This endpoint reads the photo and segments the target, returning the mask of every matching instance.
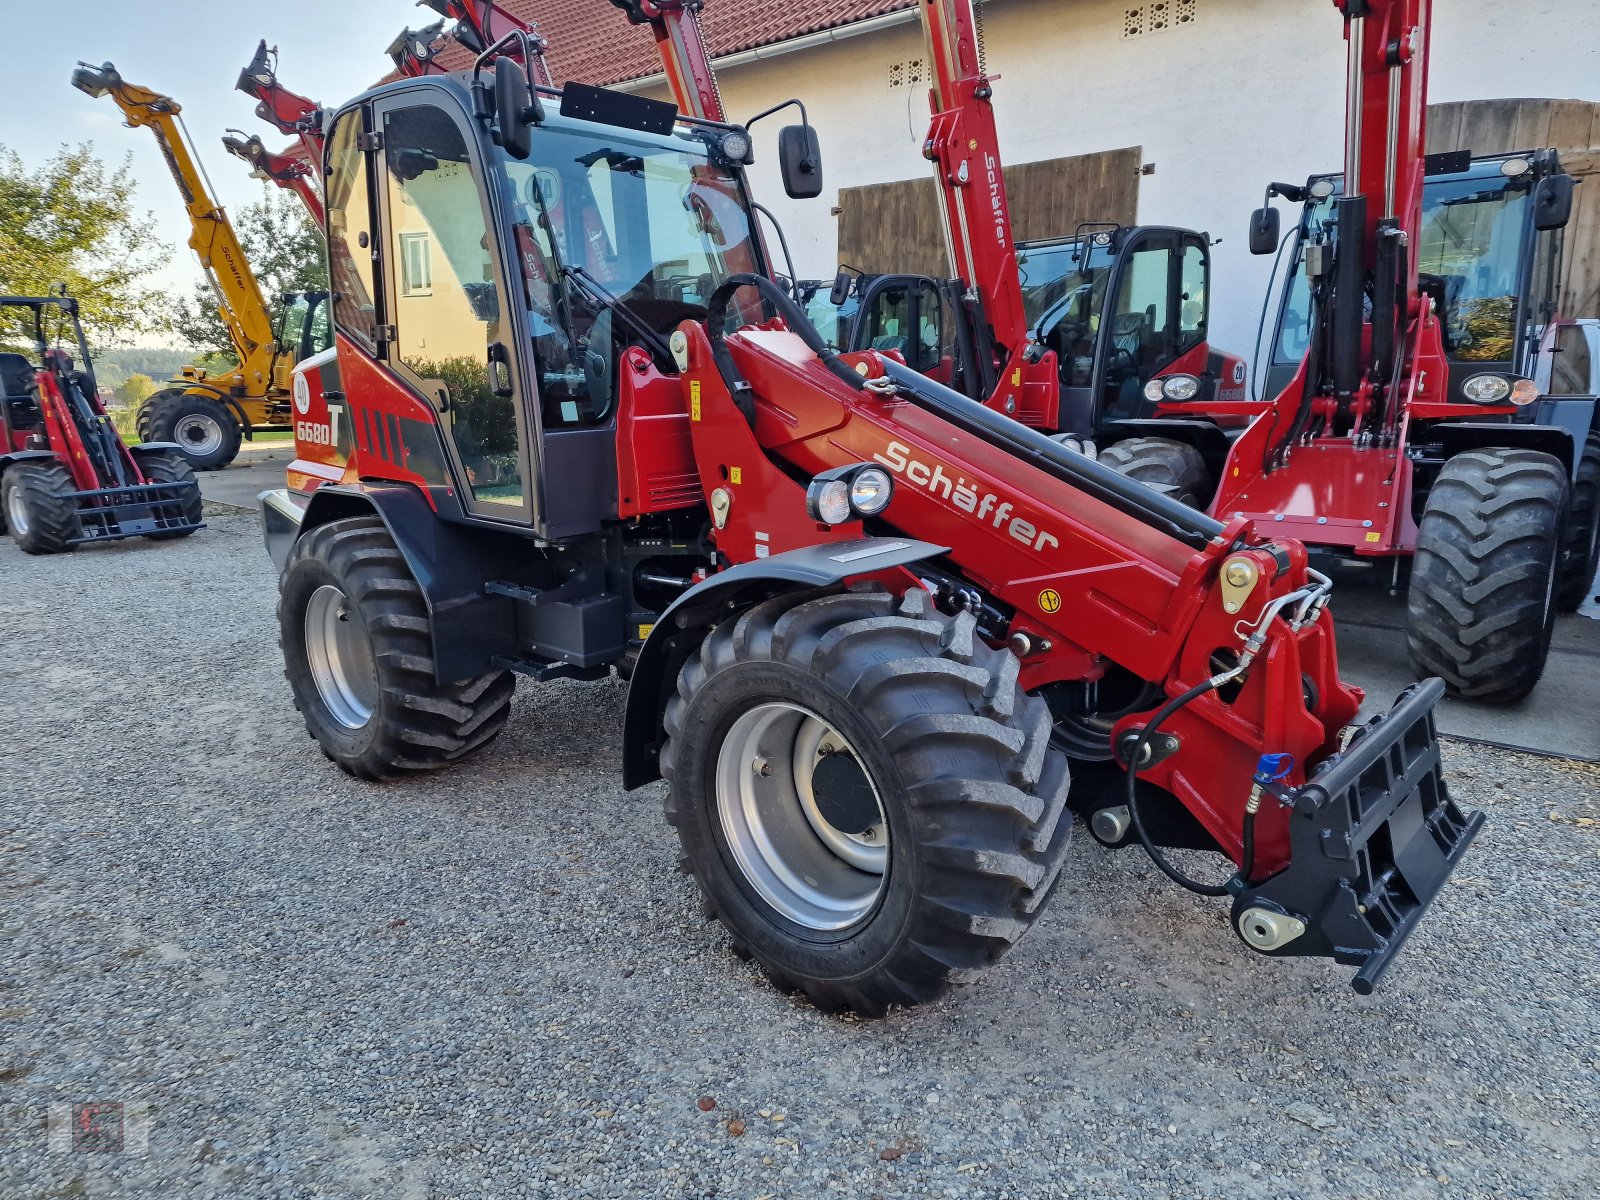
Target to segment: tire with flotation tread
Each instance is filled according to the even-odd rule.
[[[179,451],[163,449],[140,453],[137,458],[141,470],[151,483],[196,483],[195,473]],[[186,495],[183,503],[182,516],[191,523],[189,527],[148,535],[151,540],[177,540],[194,534],[203,518],[203,501],[198,485]]]
[[[1412,662],[1419,675],[1441,676],[1452,696],[1492,703],[1513,703],[1530,693],[1543,673],[1553,627],[1555,579],[1568,499],[1568,476],[1559,460],[1541,452],[1507,447],[1466,450],[1448,459],[1430,490],[1421,516],[1408,600],[1407,640]]]
[[[81,535],[77,503],[71,496],[78,488],[66,464],[58,460],[36,460],[13,463],[0,479],[0,506],[9,516],[13,505],[20,503],[26,511],[26,525],[20,529],[14,520],[8,522],[8,532],[19,548],[30,555],[63,553],[76,549],[73,540]]]
[[[972,615],[943,616],[919,588],[900,599],[875,586],[864,590],[790,592],[756,605],[718,624],[684,666],[666,710],[661,770],[669,786],[665,814],[680,836],[683,867],[700,885],[708,913],[726,926],[738,955],[755,959],[779,988],[803,991],[819,1008],[877,1017],[893,1005],[924,1005],[995,962],[1036,921],[1060,874],[1070,838],[1067,759],[1051,747],[1049,706],[1019,689],[1016,656],[981,641]],[[742,713],[775,700],[813,712],[845,736],[881,800],[890,844],[881,896],[871,912],[835,936],[820,938],[786,920],[757,894],[729,854],[716,803],[717,767],[722,741]]]
[[[1214,489],[1204,458],[1194,446],[1168,438],[1140,437],[1118,442],[1099,451],[1099,461],[1114,470],[1193,508],[1204,510],[1210,502]]]
[[[503,670],[444,685],[437,683],[430,621],[422,590],[380,518],[363,516],[342,519],[319,526],[299,537],[286,562],[280,580],[279,622],[286,676],[308,730],[327,756],[349,774],[371,781],[441,768],[484,748],[501,732],[509,714],[515,679]],[[362,621],[371,650],[378,686],[378,700],[364,726],[354,730],[336,719],[319,691],[307,654],[306,610],[312,593],[330,583],[345,595],[351,617]]]
[[[1600,568],[1600,433],[1590,433],[1584,444],[1572,487],[1566,537],[1564,541],[1561,569],[1557,584],[1556,604],[1559,611],[1573,612],[1594,594],[1596,573]]]
[[[218,399],[200,392],[187,392],[178,388],[168,388],[153,394],[141,407],[136,417],[136,427],[141,441],[175,443],[184,458],[195,471],[222,470],[236,458],[242,445],[243,431],[234,413]],[[178,431],[179,422],[186,416],[195,416],[215,423],[221,439],[216,449],[203,453],[193,452],[187,447]]]

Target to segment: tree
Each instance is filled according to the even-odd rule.
[[[147,374],[135,373],[128,376],[115,390],[115,396],[129,406],[137,408],[157,390],[154,382]]]
[[[155,293],[142,283],[160,266],[161,250],[150,213],[136,213],[131,202],[135,190],[129,158],[113,171],[96,157],[91,142],[74,147],[64,146],[40,168],[30,171],[17,153],[0,144],[0,294],[44,295],[60,283],[79,301],[82,318],[92,340],[100,343],[149,330]],[[0,330],[0,337],[15,335],[16,330]]]
[[[276,309],[278,297],[289,292],[328,289],[328,270],[322,236],[299,202],[278,188],[269,186],[261,200],[242,209],[232,223],[267,303]],[[201,280],[189,295],[175,298],[168,307],[168,328],[195,351],[236,361],[236,351],[218,309],[217,298],[209,283]]]

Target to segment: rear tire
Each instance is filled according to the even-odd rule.
[[[203,394],[167,389],[152,396],[140,410],[136,422],[141,441],[168,442],[175,444],[184,458],[195,471],[223,470],[237,455],[242,443],[243,431],[235,415],[220,401]]]
[[[1563,612],[1573,612],[1591,596],[1597,571],[1600,567],[1600,434],[1591,433],[1586,441],[1571,490],[1571,500],[1556,597],[1557,609]]]
[[[1542,452],[1490,447],[1462,452],[1447,461],[1429,493],[1420,522],[1408,601],[1408,646],[1417,673],[1442,677],[1453,696],[1493,703],[1513,703],[1531,692],[1544,670],[1555,613],[1554,586],[1568,495],[1567,475],[1559,460]]]
[[[280,579],[279,624],[287,678],[309,732],[329,758],[353,776],[375,781],[442,767],[485,747],[505,727],[515,683],[509,672],[496,671],[472,679],[441,685],[436,682],[430,621],[421,590],[380,518],[356,516],[319,526],[298,538]]]
[[[82,535],[75,501],[69,497],[78,489],[66,465],[58,461],[36,461],[12,464],[0,479],[0,500],[4,505],[8,531],[19,548],[28,554],[41,555],[66,552],[76,548],[72,541]]]
[[[683,862],[742,956],[754,956],[777,986],[802,990],[819,1008],[877,1016],[893,1005],[918,1005],[937,999],[955,982],[993,964],[1036,920],[1060,873],[1071,831],[1066,757],[1050,749],[1051,717],[1045,703],[1019,690],[1017,658],[980,641],[971,614],[950,618],[934,612],[927,594],[915,589],[899,603],[885,590],[789,594],[759,604],[715,628],[683,669],[666,713],[661,769],[670,787],[665,813],[681,839]]]
[[[196,483],[194,472],[182,455],[172,449],[139,453],[136,458],[142,472],[151,483]],[[151,540],[163,541],[184,538],[193,534],[203,518],[203,501],[197,485],[189,494],[183,505],[182,516],[192,523],[191,527],[148,535]]]
[[[1204,511],[1211,501],[1214,486],[1204,460],[1196,447],[1167,438],[1131,438],[1100,450],[1099,461],[1120,473],[1193,508]]]

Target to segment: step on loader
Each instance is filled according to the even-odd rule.
[[[745,174],[752,143],[746,128],[680,113],[672,104],[582,85],[532,88],[521,65],[536,57],[516,33],[480,53],[470,71],[398,80],[332,112],[325,167],[330,252],[349,283],[334,299],[339,377],[330,387],[313,361],[298,368],[307,407],[289,488],[263,494],[265,541],[281,571],[279,617],[288,681],[308,729],[330,760],[365,780],[437,769],[486,750],[507,723],[515,680],[629,678],[621,774],[628,789],[666,779],[666,811],[689,869],[737,949],[822,1007],[869,1014],[928,1001],[995,961],[1037,921],[1058,883],[1077,809],[1105,845],[1139,845],[1176,882],[1230,902],[1232,928],[1257,953],[1336,958],[1366,993],[1389,968],[1483,823],[1450,800],[1431,719],[1438,681],[1414,686],[1383,717],[1356,725],[1362,694],[1339,679],[1327,580],[1308,568],[1303,546],[1245,518],[1218,521],[1139,484],[875,350],[842,355],[826,345],[767,262]],[[816,133],[801,123],[778,132],[778,162],[791,195],[821,191]],[[1070,748],[1097,745],[1116,763],[1113,783],[1068,792]],[[1168,857],[1171,846],[1205,847],[1229,863],[1214,883],[1191,878]],[[1101,710],[1098,691],[1133,681],[1141,702],[1118,715]]]
[[[0,296],[0,525],[23,551],[36,555],[64,552],[86,543],[140,537],[164,540],[186,537],[202,527],[202,500],[194,475],[175,445],[161,443],[126,447],[102,405],[75,299],[63,295],[46,297]]]

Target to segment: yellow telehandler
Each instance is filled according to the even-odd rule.
[[[72,75],[72,85],[93,97],[109,96],[123,112],[127,125],[151,129],[184,200],[191,227],[190,243],[216,295],[219,312],[232,341],[238,361],[220,373],[190,366],[145,402],[137,416],[141,440],[175,443],[195,470],[219,470],[236,457],[242,441],[257,431],[292,428],[291,372],[295,363],[332,343],[325,290],[285,295],[276,324],[228,216],[213,194],[182,123],[180,105],[167,95],[125,81],[110,62],[97,66],[81,63]]]

